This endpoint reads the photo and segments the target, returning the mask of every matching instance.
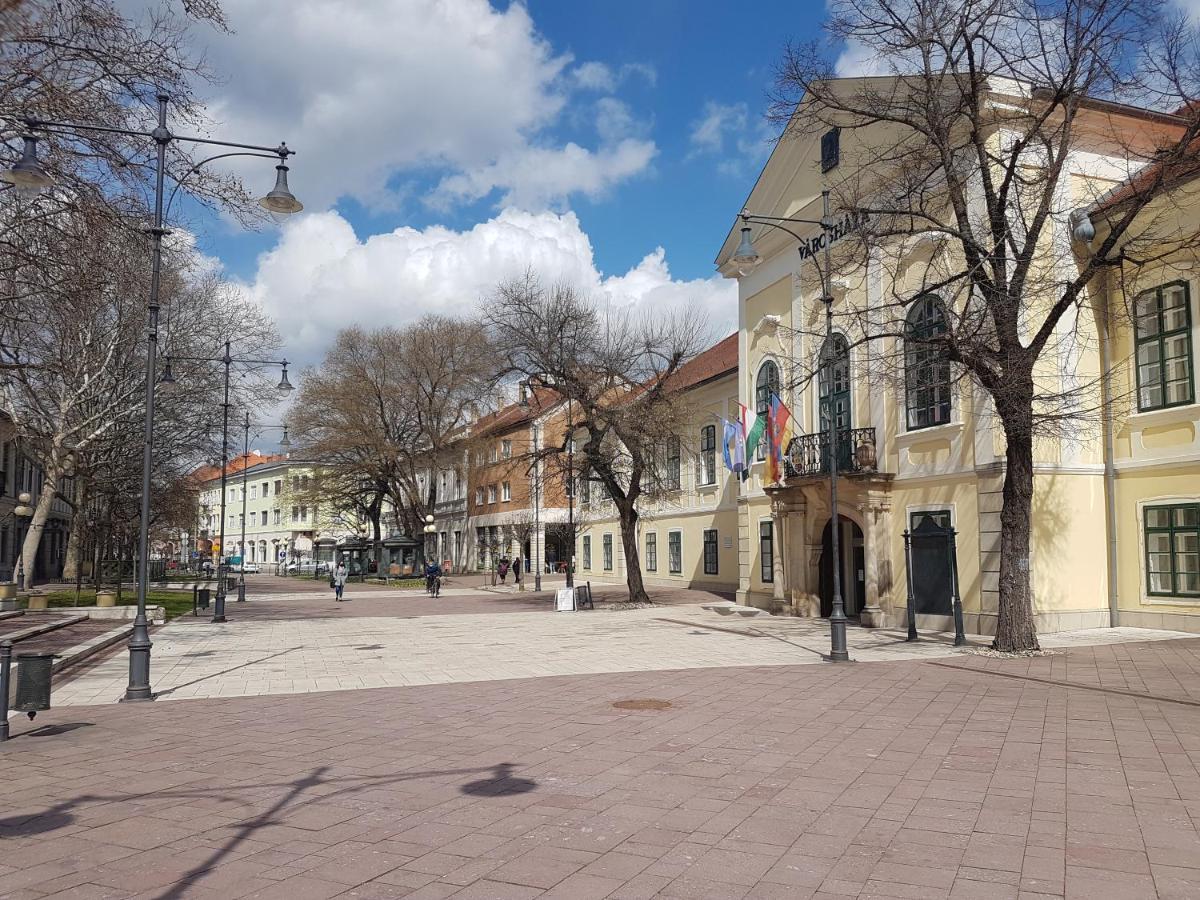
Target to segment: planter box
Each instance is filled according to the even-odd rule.
[[[116,593],[112,591],[101,591],[96,594],[97,606],[101,608],[112,608],[116,607]]]
[[[44,594],[30,594],[28,601],[27,608],[31,610],[43,610],[48,609],[48,596]]]
[[[8,582],[6,583],[0,583],[0,600],[15,600],[17,593],[17,584],[14,582]]]

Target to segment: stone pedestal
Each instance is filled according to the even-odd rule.
[[[44,610],[49,608],[48,603],[48,596],[45,594],[30,594],[28,597],[27,609],[34,610]]]

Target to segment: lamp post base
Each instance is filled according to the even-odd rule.
[[[830,618],[831,634],[831,648],[829,656],[830,661],[837,662],[845,662],[850,660],[847,646],[846,617],[841,607],[840,598],[836,598],[833,613]]]
[[[215,624],[227,623],[227,619],[225,615],[225,604],[226,598],[223,590],[217,593],[214,603],[214,613],[211,622]]]
[[[138,702],[155,700],[151,689],[149,677],[151,648],[152,644],[149,637],[147,620],[143,612],[135,618],[133,629],[128,643],[129,651],[129,681],[122,702]]]

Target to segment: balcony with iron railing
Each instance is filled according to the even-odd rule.
[[[829,475],[829,432],[818,433],[795,436],[788,445],[785,455],[785,470],[787,478],[798,478]],[[877,472],[877,455],[874,428],[839,429],[837,445],[837,466],[840,474],[849,475],[872,473]]]

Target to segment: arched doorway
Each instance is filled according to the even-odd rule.
[[[845,516],[839,516],[839,570],[841,574],[841,589],[846,615],[856,617],[865,605],[865,554],[863,533],[857,523]],[[832,545],[832,521],[828,521],[823,529],[820,563],[820,580],[821,616],[828,617],[832,612],[833,590]]]

